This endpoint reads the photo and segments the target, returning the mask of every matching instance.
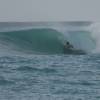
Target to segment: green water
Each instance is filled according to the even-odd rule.
[[[59,41],[59,37],[64,37],[62,36],[64,35],[59,32],[55,30],[51,29],[34,29],[30,30],[23,30],[19,31],[5,32],[1,33],[3,36],[3,40],[4,38],[7,42],[7,39],[9,43],[10,42],[23,49],[23,48],[27,50],[32,50],[38,52],[53,53],[51,54],[56,53],[62,53],[63,51],[63,46],[60,40]]]
[[[30,53],[29,52],[33,53],[37,54],[35,53],[42,54],[62,54],[64,50],[63,51],[64,45],[64,44],[67,40],[68,41],[73,45],[75,49],[80,49],[90,53],[95,47],[95,42],[92,38],[90,32],[84,31],[73,31],[68,33],[69,35],[68,37],[64,34],[60,32],[57,31],[57,30],[45,28],[37,28],[35,29],[29,29],[16,31],[0,32],[0,41],[3,42],[7,42],[5,43],[11,47],[11,45],[13,49],[17,51],[26,52]]]

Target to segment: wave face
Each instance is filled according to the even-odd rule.
[[[89,26],[88,23],[85,22],[85,24],[81,22],[82,23],[77,22],[75,25],[75,22],[69,23],[55,23],[51,24],[45,23],[35,23],[31,25],[30,24],[31,28],[24,27],[24,29],[21,25],[22,29],[21,29],[19,25],[15,25],[14,29],[13,26],[13,24],[9,29],[8,27],[3,30],[5,31],[1,31],[0,34],[0,48],[9,49],[11,51],[17,51],[21,52],[26,53],[50,54],[62,54],[63,52],[63,46],[66,41],[68,41],[77,49],[81,49],[87,52],[91,52],[95,47],[95,40],[92,38],[91,33],[90,31],[86,30],[86,28],[83,28]],[[11,27],[11,31],[10,29]],[[19,27],[16,27],[17,26]]]
[[[63,51],[62,46],[63,46],[60,41],[59,38],[60,37],[63,35],[61,33],[56,31],[57,30],[49,29],[30,29],[28,30],[13,31],[11,32],[2,32],[1,31],[0,36],[2,43],[3,41],[5,42],[11,46],[10,44],[11,44],[15,47],[13,48],[17,50],[22,50],[23,52],[27,51],[26,52],[44,53],[62,53]]]

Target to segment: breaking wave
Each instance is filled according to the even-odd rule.
[[[52,26],[53,27],[39,28],[28,28],[20,30],[5,31],[1,32],[0,33],[0,50],[10,52],[10,51],[14,51],[26,53],[39,54],[62,54],[63,52],[63,47],[65,42],[68,41],[73,45],[75,49],[80,49],[85,51],[89,53],[93,52],[93,51],[96,47],[96,40],[93,35],[93,33],[89,30],[74,30],[76,29],[72,30],[70,27],[70,30],[65,31],[61,31],[61,30],[56,28]]]

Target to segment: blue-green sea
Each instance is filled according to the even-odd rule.
[[[14,22],[12,23],[8,22],[0,23],[0,100],[100,100],[100,60],[99,47],[96,38],[92,35],[91,31],[86,28],[90,26],[95,23],[91,22],[37,22],[27,23],[23,22],[23,23]],[[69,41],[75,48],[80,49],[85,51],[87,53],[84,55],[63,54],[63,46],[65,41]]]

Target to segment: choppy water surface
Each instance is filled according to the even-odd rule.
[[[100,100],[100,55],[52,55],[32,55],[30,56],[1,56],[0,59],[0,100]]]

